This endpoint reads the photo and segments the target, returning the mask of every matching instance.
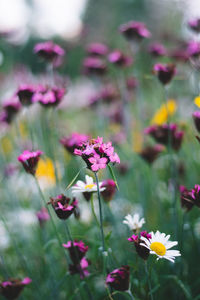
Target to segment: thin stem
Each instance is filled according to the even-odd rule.
[[[91,201],[90,200],[91,204],[91,207],[93,215],[98,226],[100,229],[100,225],[95,212],[94,205],[94,198],[92,194]]]
[[[102,207],[101,201],[100,194],[99,184],[97,172],[95,172],[95,176],[97,187],[98,198],[99,206],[100,222],[100,227],[101,233],[102,243],[103,253],[105,250],[105,243],[104,238],[103,223]]]
[[[149,292],[151,300],[153,300],[152,290],[151,285],[150,276],[148,271],[147,262],[145,262],[145,270],[148,284]]]
[[[136,300],[135,299],[130,289],[128,290],[127,291],[127,295],[128,293],[130,297],[132,300]]]

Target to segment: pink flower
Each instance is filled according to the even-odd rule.
[[[60,194],[54,198],[52,197],[50,198],[50,202],[47,204],[51,204],[56,214],[60,219],[65,220],[69,218],[74,212],[78,204],[78,202],[75,197],[72,200],[64,195],[65,194]]]
[[[52,62],[56,68],[58,66],[62,63],[62,59],[65,54],[65,53],[64,49],[59,46],[60,45],[55,44],[51,41],[46,41],[48,42],[39,43],[35,45],[34,49],[34,53],[39,54],[37,55],[41,57],[44,59],[49,62]]]
[[[44,207],[42,208],[41,209],[41,210],[36,213],[36,215],[40,224],[40,226],[43,226],[45,222],[49,220],[50,218],[49,213],[48,215],[48,210]]]
[[[25,150],[22,154],[18,156],[18,162],[19,160],[22,164],[26,172],[31,174],[34,175],[35,175],[36,170],[38,162],[40,157],[43,152],[39,150],[35,151],[33,151]]]
[[[97,171],[100,169],[102,169],[106,168],[107,158],[101,158],[99,157],[101,156],[97,155],[94,157],[89,158],[89,162],[92,164],[91,167],[92,171],[96,172]]]

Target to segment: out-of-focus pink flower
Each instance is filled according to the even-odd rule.
[[[59,46],[60,45],[55,44],[51,41],[46,41],[48,42],[39,43],[35,45],[34,49],[34,53],[41,57],[47,61],[53,63],[55,67],[56,66],[59,66],[62,62],[61,58],[65,55],[65,53],[64,49]]]
[[[110,286],[116,290],[121,291],[127,291],[129,288],[129,277],[130,275],[129,268],[130,270],[129,266],[122,266],[121,268],[113,270],[113,271],[108,274],[106,280],[106,284]]]
[[[189,20],[188,25],[188,27],[192,30],[197,33],[200,33],[200,18],[195,18],[197,19],[193,19]]]
[[[157,144],[153,146],[148,146],[143,149],[142,150],[139,154],[144,160],[150,164],[152,164],[158,157],[161,152],[165,149],[163,145]]]
[[[129,242],[133,242],[137,253],[142,259],[147,260],[149,256],[149,250],[145,247],[139,244],[142,242],[141,238],[142,236],[148,239],[152,238],[151,237],[151,234],[150,234],[145,231],[141,231],[139,235],[134,235],[134,234],[129,238],[128,239]]]
[[[163,85],[165,85],[169,83],[175,75],[176,73],[176,68],[174,64],[164,64],[158,63],[154,65],[153,70],[154,74],[157,75],[158,78]]]
[[[60,143],[64,146],[64,148],[72,154],[74,154],[74,152],[75,148],[80,147],[82,143],[87,142],[90,138],[89,136],[84,134],[80,134],[76,132],[74,132],[68,137],[64,137],[60,139]]]
[[[183,131],[179,131],[177,125],[173,123],[172,124],[154,125],[151,126],[145,129],[144,132],[145,134],[149,134],[150,135],[159,143],[166,145],[166,146],[171,145],[173,149],[177,151],[180,149],[182,142],[184,134],[184,132]]]
[[[82,144],[81,146],[74,150],[74,154],[82,157],[83,159],[86,163],[88,168],[93,171],[96,172],[101,169],[102,169],[106,168],[107,164],[111,162],[114,163],[120,163],[120,160],[118,156],[114,151],[114,147],[113,147],[111,142],[105,143],[103,143],[103,138],[98,137],[97,139],[93,139],[87,142]]]
[[[150,38],[151,36],[151,34],[144,23],[135,21],[131,21],[125,24],[121,25],[119,29],[122,34],[129,40],[141,40],[145,38]]]
[[[179,187],[181,198],[181,205],[186,211],[190,211],[193,207],[195,205],[200,208],[200,185],[196,184],[193,189],[188,190],[185,186],[181,186]]]
[[[105,44],[101,43],[92,43],[88,45],[87,49],[86,49],[88,54],[94,56],[105,56],[108,52],[108,48]]]
[[[34,94],[35,90],[35,87],[33,85],[21,84],[18,89],[16,93],[17,97],[18,95],[19,101],[20,101],[22,105],[27,106],[31,105],[32,103],[32,98]]]
[[[107,67],[104,61],[101,59],[97,57],[88,57],[84,59],[83,64],[83,70],[85,74],[90,75],[97,75],[101,76],[105,74],[107,70]]]
[[[195,111],[193,114],[193,118],[195,126],[198,132],[200,133],[200,111]]]
[[[116,185],[114,181],[115,180],[109,179],[103,181],[100,187],[105,187],[105,190],[101,192],[102,198],[103,196],[104,201],[108,202],[111,201],[116,191]]]
[[[124,55],[120,50],[117,49],[115,50],[108,55],[108,58],[109,62],[117,66],[122,67],[127,67],[131,65],[133,63],[133,59],[129,56]]]
[[[139,84],[137,79],[134,77],[128,77],[126,81],[126,86],[128,90],[134,90],[138,85]]]
[[[79,241],[76,240],[72,241],[68,241],[67,244],[63,244],[64,249],[65,248],[69,251],[70,257],[72,261],[74,264],[78,264],[85,255],[88,250],[88,246],[85,246],[85,245],[83,241]]]
[[[167,55],[167,51],[163,45],[159,43],[153,43],[155,44],[151,44],[148,49],[148,51],[152,56],[156,57],[165,56]]]
[[[75,274],[79,274],[81,279],[83,279],[85,277],[89,276],[89,271],[87,269],[89,265],[89,261],[84,257],[83,257],[80,262],[79,264],[70,264],[69,267],[69,271],[71,275]]]
[[[176,63],[177,61],[182,62],[187,62],[189,59],[189,54],[187,50],[187,49],[178,48],[174,50],[169,53],[169,56],[174,59],[175,59]]]
[[[40,226],[42,226],[46,223],[45,222],[49,220],[50,218],[48,211],[45,207],[42,207],[41,210],[36,213],[36,215],[40,224]]]
[[[50,198],[50,202],[47,204],[51,204],[56,214],[60,219],[65,220],[69,218],[73,213],[78,204],[78,202],[76,198],[73,198],[72,200],[64,195],[65,194],[61,194],[57,196],[53,198],[53,197]]]
[[[18,162],[19,160],[22,164],[26,172],[31,174],[34,175],[35,175],[36,170],[38,162],[40,158],[41,154],[43,154],[43,152],[39,150],[35,151],[33,151],[25,150],[22,154],[18,156]]]
[[[21,109],[21,105],[19,101],[17,96],[14,96],[4,102],[2,105],[3,110],[2,111],[0,116],[0,120],[3,122],[10,124],[16,115],[20,110]]]
[[[42,106],[47,107],[57,106],[62,100],[65,94],[66,90],[63,88],[58,88],[56,87],[50,88],[43,86],[39,85],[41,86],[38,86],[32,98],[32,102],[35,103],[39,102]]]
[[[189,57],[194,58],[192,59],[196,59],[199,58],[200,54],[200,42],[196,41],[190,41],[187,46],[187,50]]]
[[[32,281],[29,277],[26,277],[22,280],[16,279],[12,279],[5,281],[0,284],[0,292],[5,298],[10,300],[18,298],[20,294],[26,285],[30,284]]]

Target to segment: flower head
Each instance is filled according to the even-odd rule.
[[[106,284],[110,285],[110,286],[116,290],[121,291],[125,291],[129,289],[129,277],[130,275],[129,268],[130,270],[129,266],[122,266],[121,268],[113,270],[113,271],[108,274],[106,280]]]
[[[193,189],[188,190],[185,186],[180,186],[179,191],[180,189],[181,199],[181,206],[187,210],[187,211],[191,210],[194,205],[197,205],[195,206],[200,207],[200,185],[196,184]]]
[[[21,109],[21,105],[19,101],[17,96],[14,96],[4,102],[2,106],[3,108],[0,118],[2,122],[4,122],[10,124],[16,115],[20,110]]]
[[[200,132],[200,111],[195,111],[193,114],[193,118],[195,126],[198,132]]]
[[[101,43],[92,43],[90,44],[89,44],[86,50],[89,55],[96,56],[104,56],[106,55],[108,51],[108,47],[105,44]]]
[[[65,148],[68,151],[72,154],[74,154],[75,147],[76,148],[77,148],[81,146],[81,144],[88,141],[90,137],[89,136],[84,134],[80,134],[76,132],[75,132],[70,135],[71,136],[61,138],[60,141],[60,142]]]
[[[32,281],[29,277],[25,277],[23,280],[17,279],[12,279],[5,281],[0,284],[0,292],[5,298],[10,300],[15,299],[18,297],[26,285],[30,284]]]
[[[35,87],[31,85],[23,84],[21,84],[18,89],[16,93],[22,105],[27,106],[31,105],[32,103],[32,98],[34,94],[35,90]]]
[[[149,38],[151,35],[151,34],[144,23],[135,21],[131,21],[125,24],[121,25],[119,29],[122,34],[129,40],[141,40],[145,38]]]
[[[50,218],[48,211],[45,207],[42,207],[41,210],[36,213],[36,215],[41,227],[45,224],[45,222],[49,220]]]
[[[136,235],[134,234],[129,238],[128,239],[129,242],[133,242],[137,253],[142,259],[147,260],[149,256],[149,250],[145,247],[141,245],[142,239],[141,241],[141,237],[144,237],[149,240],[151,238],[151,234],[147,233],[149,232],[144,231],[140,232],[140,233]]]
[[[181,256],[180,252],[177,250],[168,250],[171,248],[177,245],[179,243],[176,241],[169,241],[170,235],[165,236],[167,235],[165,233],[161,233],[158,231],[155,233],[151,232],[151,238],[149,239],[143,236],[141,237],[142,243],[141,241],[140,245],[146,247],[150,252],[150,254],[153,254],[157,256],[157,260],[164,258],[174,263],[175,257],[180,256]]]
[[[49,88],[45,86],[40,85],[36,90],[32,98],[33,103],[39,102],[39,103],[45,107],[48,107],[57,106],[62,100],[66,91],[64,88],[56,88],[58,87]]]
[[[82,143],[82,145],[74,150],[74,154],[82,157],[83,159],[86,163],[88,168],[94,172],[96,172],[102,169],[106,168],[107,164],[111,163],[109,162],[116,163],[120,163],[120,160],[116,152],[114,152],[114,147],[113,147],[111,142],[105,143],[103,143],[103,138],[98,137],[97,139],[93,139],[85,143]]]
[[[174,64],[169,64],[171,63],[165,64],[158,63],[154,65],[153,70],[154,74],[157,75],[158,78],[163,85],[165,85],[169,83],[175,75],[176,73],[176,68]]]
[[[82,241],[78,241],[74,240],[72,243],[72,241],[68,241],[67,244],[63,244],[63,247],[67,249],[69,251],[70,257],[74,264],[78,264],[85,255],[88,250],[88,246],[85,246],[84,242]]]
[[[97,57],[88,57],[84,59],[83,64],[83,70],[85,74],[90,75],[97,75],[101,76],[105,74],[107,70],[107,68],[105,62],[101,59]]]
[[[104,201],[108,202],[111,201],[116,191],[116,184],[113,179],[109,179],[105,180],[100,184],[100,188],[101,194],[104,200]]]
[[[18,156],[18,162],[19,160],[22,164],[26,172],[31,174],[34,175],[35,175],[36,170],[38,162],[40,158],[41,154],[43,154],[43,152],[39,150],[35,151],[33,151],[25,150],[22,154]]]
[[[77,206],[78,202],[75,197],[72,200],[64,195],[65,194],[61,194],[54,198],[52,196],[50,199],[49,205],[50,203],[55,211],[55,212],[58,217],[59,218],[65,220],[69,218],[74,211]]]
[[[144,218],[140,218],[142,219],[140,221],[139,213],[138,215],[137,213],[132,216],[129,214],[126,216],[123,222],[124,224],[128,225],[131,230],[136,231],[142,227],[145,222]]]
[[[196,33],[200,33],[200,18],[195,18],[197,19],[193,19],[189,20],[188,25],[188,27]]]
[[[89,272],[87,269],[90,263],[85,257],[83,257],[80,262],[79,264],[70,264],[69,267],[69,271],[71,275],[75,274],[79,274],[81,279],[83,279],[85,277],[89,276],[90,273]]]
[[[109,54],[108,58],[109,62],[117,66],[122,67],[127,67],[131,65],[133,61],[131,57],[129,56],[124,55],[120,50],[115,50]]]
[[[46,41],[48,42],[39,43],[35,45],[34,49],[34,53],[41,57],[46,61],[55,63],[57,66],[61,64],[60,58],[64,56],[65,54],[65,52],[63,48],[56,44],[51,41]]]
[[[164,146],[159,144],[157,144],[153,146],[148,146],[142,149],[142,150],[139,154],[147,163],[151,164],[156,160],[160,153],[164,150]]]
[[[155,43],[150,45],[148,50],[151,55],[155,57],[166,56],[167,54],[167,52],[165,48],[162,44],[158,43]]]
[[[71,188],[73,196],[74,195],[78,195],[76,194],[82,193],[86,200],[89,201],[92,195],[92,193],[97,192],[97,186],[94,182],[93,178],[87,175],[85,177],[85,182],[78,180],[75,185]],[[100,192],[103,192],[106,188],[107,187],[102,187],[102,182],[99,182],[100,190]]]

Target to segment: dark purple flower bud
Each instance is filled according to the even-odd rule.
[[[151,44],[149,47],[148,51],[151,55],[155,57],[166,56],[167,54],[167,52],[165,48],[162,44],[158,43],[153,43],[155,44]]]
[[[130,267],[126,265],[127,266],[122,266],[121,268],[113,270],[112,272],[108,274],[106,280],[106,284],[111,286],[114,289],[120,291],[127,291],[129,288],[129,279],[130,273],[129,271]]]
[[[133,62],[133,59],[129,56],[124,55],[120,50],[115,50],[109,54],[108,59],[110,63],[114,64],[119,67],[126,67],[130,66]]]
[[[188,27],[192,30],[197,33],[200,33],[200,18],[195,18],[197,19],[193,19],[188,22]]]
[[[111,201],[116,191],[116,185],[114,181],[115,180],[109,179],[105,180],[104,180],[101,185],[101,189],[103,187],[105,187],[105,190],[101,192],[102,198],[103,196],[104,201],[108,202]]]
[[[82,242],[84,241],[78,241],[74,240],[72,243],[72,241],[68,241],[67,244],[63,244],[63,247],[67,249],[69,252],[70,257],[72,261],[75,265],[79,264],[82,259],[85,255],[88,250],[88,246],[84,246],[86,245]]]
[[[83,64],[83,70],[85,74],[90,75],[97,75],[101,76],[105,74],[107,70],[107,67],[105,63],[102,59],[95,57],[88,57],[84,59]]]
[[[74,150],[82,145],[82,143],[86,142],[91,138],[88,135],[80,134],[76,132],[74,132],[68,137],[64,137],[60,139],[60,143],[64,146],[64,148],[72,154],[74,154]]]
[[[165,85],[169,83],[175,75],[176,73],[176,68],[174,64],[163,64],[159,63],[154,65],[153,70],[154,73],[158,78],[163,85]]]
[[[100,92],[99,96],[103,102],[108,103],[110,103],[117,99],[117,98],[119,95],[118,91],[117,90],[114,86],[110,85],[105,85],[107,86],[104,86]]]
[[[184,134],[184,132],[182,131],[178,131],[177,126],[178,125],[171,123],[173,124],[154,125],[153,125],[149,127],[144,130],[144,133],[147,134],[151,135],[156,141],[157,142],[166,145],[166,146],[171,145],[173,149],[177,151],[180,149],[182,142]]]
[[[139,154],[144,160],[150,164],[152,164],[158,157],[160,153],[164,150],[164,146],[159,144],[152,146],[148,146],[143,149]]]
[[[76,198],[71,199],[67,197],[63,194],[61,194],[54,198],[52,197],[50,198],[50,202],[47,203],[50,204],[51,204],[56,214],[60,219],[65,220],[69,218],[74,212],[74,211],[77,206],[78,202]]]
[[[128,78],[127,78],[126,82],[126,86],[128,90],[134,90],[138,85],[138,80],[134,77],[130,77]]]
[[[149,256],[149,251],[150,253],[149,249],[148,249],[142,245],[139,244],[142,242],[142,241],[140,237],[142,236],[148,239],[152,238],[151,237],[151,234],[147,233],[146,231],[142,231],[141,233],[140,231],[140,236],[138,235],[132,235],[129,239],[128,237],[128,241],[133,242],[135,246],[136,251],[137,253],[142,259],[147,260]]]
[[[105,56],[108,52],[108,48],[105,44],[101,43],[92,43],[88,45],[87,50],[88,54],[94,56]]]
[[[125,24],[121,25],[119,29],[122,34],[129,40],[142,40],[142,39],[151,37],[151,34],[144,23],[135,21],[131,21]]]
[[[36,213],[36,215],[41,227],[46,223],[46,220],[47,222],[50,218],[48,211],[44,206],[42,209],[41,207],[41,210]]]
[[[185,186],[181,186],[179,187],[181,203],[182,208],[186,209],[186,211],[190,211],[194,205],[194,200],[192,196],[191,190],[188,190]]]
[[[32,104],[32,97],[35,91],[35,87],[34,87],[31,85],[21,84],[23,85],[20,85],[16,93],[22,105],[27,106],[28,106]]]
[[[198,132],[200,133],[200,111],[195,111],[193,114],[193,118],[195,126]]]
[[[59,88],[55,87],[51,88],[48,88],[44,86],[38,86],[32,98],[33,103],[39,102],[42,106],[46,107],[50,107],[57,106],[62,100],[65,94],[66,90],[63,88]]]
[[[69,267],[69,271],[71,275],[78,274],[79,274],[81,279],[83,279],[85,277],[89,276],[89,271],[87,269],[90,263],[85,257],[83,257],[80,262],[79,264],[70,264]]]
[[[28,277],[27,277],[22,280],[16,279],[10,279],[1,283],[0,286],[0,292],[6,299],[10,300],[17,299],[22,291],[26,285],[30,284],[33,281]]]
[[[22,153],[22,154],[18,156],[18,162],[19,160],[22,164],[26,172],[31,174],[34,175],[35,175],[36,170],[38,162],[40,158],[41,154],[43,154],[43,152],[39,150],[31,152],[32,151],[26,150]]]
[[[50,62],[54,62],[59,58],[64,56],[65,54],[65,53],[64,49],[59,46],[60,45],[55,44],[51,41],[46,41],[48,42],[39,43],[35,45],[34,49],[34,53],[39,54],[37,55]]]
[[[10,124],[14,118],[21,108],[21,105],[17,97],[15,96],[13,96],[13,97],[3,103],[2,108],[3,106],[3,110],[1,116],[1,121]]]
[[[121,162],[120,165],[117,166],[117,168],[119,172],[121,175],[125,175],[129,170],[130,169],[130,165],[129,162]]]

